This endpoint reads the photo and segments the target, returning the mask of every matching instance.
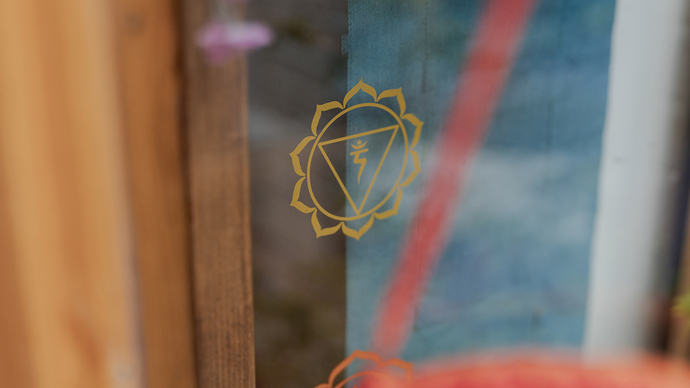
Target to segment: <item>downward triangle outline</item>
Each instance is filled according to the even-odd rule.
[[[318,144],[320,150],[336,179],[352,207],[357,215],[360,215],[363,208],[385,160],[397,133],[400,125],[393,125],[358,134],[346,136],[345,137],[329,140]],[[348,190],[334,167],[323,146],[340,142],[355,138],[367,136],[392,130],[393,132],[372,180],[370,183],[359,207],[356,206]]]

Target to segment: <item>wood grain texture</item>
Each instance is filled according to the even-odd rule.
[[[25,308],[22,302],[23,297],[18,279],[17,257],[15,252],[13,231],[9,222],[10,211],[5,185],[6,181],[0,178],[0,345],[0,387],[34,388],[33,369],[26,326]]]
[[[186,165],[184,161],[181,122],[179,51],[176,12],[177,1],[172,0],[117,0],[117,27],[119,42],[118,58],[120,63],[131,194],[134,216],[143,326],[147,388],[196,388],[193,323],[191,297],[191,271],[186,192]]]
[[[110,10],[105,2],[89,1],[0,0],[0,178],[3,182],[3,197],[15,266],[13,270],[23,310],[28,349],[8,349],[0,343],[2,354],[19,354],[26,350],[31,360],[31,377],[36,388],[68,387],[72,388],[142,388],[142,368],[131,243],[122,151],[120,114]],[[23,386],[3,385],[14,388]]]
[[[195,320],[199,382],[201,388],[253,388],[255,384],[250,235],[248,146],[247,141],[247,105],[246,62],[244,58],[238,58],[220,67],[207,66],[194,42],[196,33],[206,19],[208,2],[193,0],[183,0],[184,47],[185,55],[187,132],[192,226]]]

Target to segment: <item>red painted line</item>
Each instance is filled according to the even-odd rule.
[[[397,355],[407,341],[423,291],[452,231],[452,227],[471,160],[480,147],[507,79],[531,13],[537,0],[490,0],[486,6],[470,51],[464,71],[461,77],[442,133],[438,143],[436,164],[422,194],[422,198],[402,246],[399,262],[381,306],[374,330],[372,347],[374,351],[385,357]]]

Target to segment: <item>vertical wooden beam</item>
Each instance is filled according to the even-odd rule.
[[[24,311],[27,349],[30,359],[31,376],[36,388],[66,387],[85,388],[110,387],[142,388],[142,371],[134,276],[121,142],[121,126],[113,51],[111,15],[106,2],[88,1],[0,0],[0,178],[4,192],[1,199],[7,212],[7,228],[16,267],[12,268]],[[14,352],[4,344],[0,344],[3,353]]]
[[[207,66],[195,44],[196,33],[207,19],[207,1],[183,0],[186,91],[187,136],[189,145],[189,173],[191,196],[195,317],[200,388],[253,388],[255,384],[254,375],[254,346],[250,248],[249,179],[247,129],[247,103],[246,62],[244,58],[238,58],[221,67]]]
[[[22,302],[23,298],[18,277],[18,268],[14,244],[13,230],[9,221],[10,213],[5,180],[0,179],[0,333],[0,343],[3,347],[0,351],[0,387],[34,388],[33,370],[26,326],[25,307]],[[4,170],[0,165],[0,172]]]
[[[116,14],[125,123],[128,149],[130,185],[134,218],[143,325],[147,388],[196,388],[193,323],[191,297],[191,271],[186,192],[186,174],[181,127],[180,78],[177,12],[177,0],[116,0]]]

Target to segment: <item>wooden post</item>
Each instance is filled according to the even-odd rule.
[[[248,146],[247,141],[247,104],[246,63],[244,58],[238,58],[221,67],[207,66],[195,44],[196,33],[207,19],[207,1],[183,0],[183,39],[186,88],[186,125],[189,148],[189,170],[193,249],[194,295],[198,369],[200,388],[254,388],[254,369],[253,307],[252,302],[250,235]]]
[[[10,257],[1,259],[0,280],[14,279],[9,285],[17,306],[8,327],[19,335],[10,344],[0,343],[0,363],[17,354],[12,373],[0,376],[0,386],[9,388],[96,387],[138,388],[143,386],[142,366],[134,268],[130,236],[117,81],[110,9],[106,1],[88,1],[0,0],[0,164],[2,227],[0,241],[9,243],[0,247],[0,255],[9,252]],[[13,335],[5,332],[0,337]]]
[[[30,388],[35,386],[34,382],[33,369],[29,348],[26,309],[22,302],[22,294],[21,285],[18,278],[18,258],[14,241],[14,233],[10,217],[10,212],[6,187],[4,187],[8,182],[0,178],[0,310],[3,314],[0,318],[0,341],[3,349],[0,353],[0,386],[5,387]],[[0,171],[6,170],[0,166]]]
[[[196,384],[191,285],[191,251],[189,241],[189,229],[186,178],[186,167],[182,127],[181,100],[180,37],[175,0],[117,0],[116,15],[119,45],[118,56],[120,67],[131,196],[137,257],[147,388],[195,388]]]
[[[205,19],[205,2],[184,0],[184,34],[179,34],[174,0],[115,0],[114,4],[86,1],[0,0],[0,247],[0,380],[0,387],[25,388],[77,387],[162,388],[254,387],[253,317],[251,289],[246,92],[246,65],[242,58],[223,68],[209,69],[200,59],[194,43],[194,33]],[[183,56],[185,65],[183,75],[178,62]]]

